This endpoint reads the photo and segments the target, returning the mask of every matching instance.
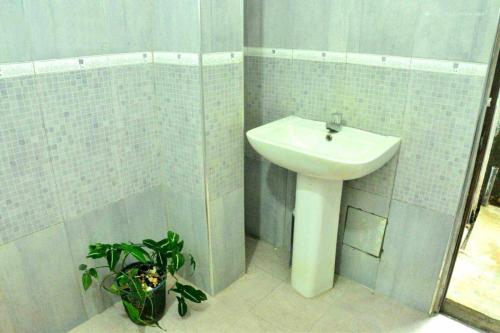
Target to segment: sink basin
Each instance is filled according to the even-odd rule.
[[[344,180],[359,178],[371,173],[386,163],[395,153],[399,146],[400,138],[385,136],[375,134],[361,130],[344,126],[340,132],[331,134],[331,142],[326,139],[327,133],[324,122],[308,120],[292,116],[263,125],[247,132],[247,138],[254,149],[265,158],[278,165],[304,175],[325,179]]]
[[[247,132],[247,138],[254,149],[264,157],[274,163],[297,173],[297,180],[295,206],[295,219],[293,239],[292,273],[291,280],[293,288],[305,297],[314,297],[333,287],[336,248],[343,180],[362,177],[378,169],[391,159],[399,149],[400,138],[379,135],[353,128],[343,127],[340,132],[329,134],[325,128],[325,123],[292,116],[256,128]]]

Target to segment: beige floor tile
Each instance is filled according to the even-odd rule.
[[[262,319],[251,313],[247,313],[241,315],[235,324],[226,331],[224,332],[231,333],[275,333],[286,332],[289,331],[276,325],[268,321]]]
[[[236,282],[216,296],[218,300],[226,304],[231,307],[237,308],[238,310],[251,309],[258,303],[264,299],[283,282],[264,271],[256,267],[251,270]]]
[[[89,320],[70,331],[70,333],[133,333],[140,332],[140,327],[132,323],[128,318],[121,303],[117,302],[105,311],[93,317]]]
[[[299,294],[287,283],[283,283],[276,289],[265,299],[257,305],[253,311],[257,316],[284,328],[289,331],[300,332],[308,331],[319,318],[328,310],[329,306],[326,302],[318,298],[308,299]]]
[[[252,238],[246,238],[246,249],[247,271],[251,272],[254,267],[256,267],[270,274],[274,277],[283,281],[290,281],[290,272],[289,261],[287,252],[282,249],[276,249],[267,243],[258,241]]]

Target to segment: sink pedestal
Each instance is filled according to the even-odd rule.
[[[292,269],[291,280],[293,288],[305,297],[314,297],[332,288],[334,277],[336,248],[342,190],[342,181],[321,179],[298,174],[297,179],[293,246]]]

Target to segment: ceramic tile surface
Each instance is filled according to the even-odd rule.
[[[313,299],[307,299],[295,292],[289,283],[276,278],[274,274],[261,269],[254,260],[254,256],[261,256],[261,260],[272,260],[273,247],[247,238],[247,246],[260,248],[261,254],[254,252],[247,255],[248,272],[229,287],[214,297],[209,297],[208,302],[201,306],[194,304],[189,311],[189,316],[184,319],[178,318],[175,300],[171,294],[167,298],[167,311],[160,324],[169,331],[176,332],[357,332],[435,332],[441,331],[466,332],[472,333],[476,331],[442,315],[431,317],[424,313],[412,309],[376,293],[342,276],[337,276],[333,290]],[[122,305],[118,302],[115,306],[73,329],[71,333],[102,332],[162,332],[157,328],[135,326],[124,316]],[[282,263],[281,268],[290,271]]]
[[[286,214],[287,171],[267,161],[263,161],[246,158],[245,163],[245,224],[246,234],[266,241],[278,247],[282,246],[284,242],[282,238],[284,233]]]
[[[432,301],[454,220],[454,217],[427,209],[393,200],[391,205],[383,248],[378,271],[375,290],[394,298],[403,303],[424,311],[429,311]]]
[[[210,66],[203,66],[203,84],[204,106],[206,149],[206,161],[208,188],[210,200],[214,200],[243,186],[243,155],[243,104],[243,69],[241,64],[237,64]]]
[[[346,77],[346,65],[342,63],[338,63],[298,60],[293,60],[293,76],[292,78],[293,92],[290,97],[293,103],[293,109],[294,114],[300,117],[321,121],[328,121],[331,117],[331,113],[341,113],[345,114],[344,99],[344,88]]]
[[[204,188],[203,175],[203,166],[204,162],[203,149],[204,140],[203,135],[203,116],[201,100],[201,77],[200,68],[196,66],[183,66],[160,64],[154,64],[155,96],[155,107],[158,114],[160,127],[161,175],[166,185],[197,196],[203,195]]]
[[[44,230],[5,245],[0,248],[0,259],[2,263],[0,270],[0,279],[2,287],[0,287],[0,298],[6,309],[15,332],[32,332],[35,327],[37,332],[52,333],[62,333],[67,331],[87,319],[79,293],[78,281],[74,275],[75,268],[72,264],[72,260],[63,224],[59,223]],[[6,328],[2,326],[2,331]]]
[[[33,76],[13,78],[0,79],[0,153],[0,216],[0,244],[8,242],[56,223],[63,222],[57,198],[57,191],[50,163],[49,149],[40,111]]]
[[[111,71],[115,117],[119,131],[118,141],[114,148],[118,159],[122,185],[123,197],[142,192],[151,187],[160,184],[159,147],[158,132],[158,115],[154,109],[154,88],[153,65],[149,64],[112,67]]]
[[[32,60],[31,38],[29,28],[24,15],[23,0],[15,0],[13,1],[2,1],[0,4],[0,13],[3,13],[2,18],[0,21],[0,31],[3,31],[0,35],[0,45],[2,45],[2,51],[0,54],[0,63],[19,62]]]
[[[399,200],[433,209],[448,214],[455,214],[460,197],[477,122],[484,78],[473,76],[463,76],[417,71],[413,71],[410,84],[410,89],[403,127],[404,132],[394,191],[394,197]]]
[[[36,85],[45,124],[51,160],[65,218],[72,218],[96,208],[100,205],[112,202],[122,198],[122,187],[117,152],[113,150],[113,144],[119,140],[116,124],[117,118],[113,106],[113,93],[111,72],[108,68],[101,69],[37,75],[36,80]]]
[[[384,135],[401,136],[403,119],[408,93],[408,87],[410,76],[410,71],[406,70],[353,64],[347,64],[346,82],[343,115],[344,115],[347,126],[354,127]]]
[[[78,287],[85,309],[86,313],[89,318],[101,312],[114,303],[117,299],[106,293],[101,292],[100,288],[95,283],[86,292],[81,285],[81,272],[76,268],[82,263],[90,266],[99,265],[103,265],[107,262],[103,259],[96,261],[86,258],[89,244],[99,243],[120,243],[129,240],[131,234],[127,225],[127,212],[125,204],[123,200],[121,200],[73,219],[71,219],[64,223],[65,230],[68,240],[70,251],[73,260],[71,267],[72,274],[78,283]],[[104,275],[106,270],[100,268],[99,272]]]
[[[244,189],[240,188],[208,203],[211,248],[213,283],[213,292],[217,293],[223,290],[245,273],[245,248],[241,246],[244,242],[245,237],[244,226]]]

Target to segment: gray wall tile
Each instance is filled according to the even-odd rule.
[[[113,126],[117,127],[118,131],[112,139],[117,140],[111,144],[113,152],[117,157],[123,197],[142,192],[151,187],[159,184],[160,172],[158,163],[159,159],[159,140],[157,135],[159,118],[154,106],[155,97],[153,65],[149,64],[113,67],[110,72],[113,92],[113,114],[115,122]]]
[[[42,121],[42,116],[39,109],[34,80],[33,77],[21,77],[17,78],[0,79],[0,143],[0,216],[0,245],[45,228],[50,225],[62,222],[62,216],[57,198],[57,190],[50,163],[49,149]]]
[[[197,196],[204,191],[204,150],[203,115],[201,96],[201,72],[200,67],[154,64],[155,108],[159,118],[160,133],[161,173],[162,181],[168,186]]]
[[[426,0],[421,3],[420,12],[416,26],[413,56],[417,57],[426,58],[483,62],[488,62],[496,32],[496,27],[498,23],[498,15],[500,4],[497,0],[471,1],[464,0],[454,1],[438,1]]]
[[[339,265],[339,274],[343,275],[368,287],[374,289],[376,284],[378,267],[380,259],[347,245],[342,245],[342,254]]]
[[[229,64],[231,65],[203,66],[203,85],[206,155],[207,180],[210,200],[219,198],[243,186],[244,151],[243,133],[243,122],[244,118],[243,103],[243,71],[242,64]]]
[[[0,260],[2,264],[0,268],[1,294],[15,331],[22,332],[65,332],[87,319],[80,296],[74,272],[77,268],[73,266],[65,232],[62,224],[58,224],[40,232],[0,247]]]
[[[375,289],[380,292],[395,298],[403,303],[427,312],[430,308],[432,300],[454,220],[454,217],[423,208],[393,200],[391,206],[390,214]]]
[[[219,198],[209,202],[209,218],[211,249],[211,253],[213,264],[213,292],[218,293],[235,281],[245,273],[245,249],[244,245],[245,241],[244,222],[244,189],[240,188]]]
[[[346,64],[311,61],[293,60],[292,92],[291,99],[292,103],[290,111],[294,114],[304,118],[322,121],[326,121],[330,119],[332,113],[338,112],[345,113],[344,96],[345,96],[344,89],[346,77]]]
[[[202,49],[202,53],[236,51],[243,51],[243,0],[201,0]]]
[[[480,77],[416,71],[412,71],[409,96],[406,108],[403,129],[404,133],[394,190],[394,197],[399,200],[426,207],[452,215],[456,213],[475,132],[484,82],[484,78]]]
[[[179,190],[175,187],[165,186],[166,200],[167,218],[169,225],[169,230],[179,233],[181,237],[185,242],[184,248],[186,253],[191,253],[194,257],[197,263],[196,270],[192,276],[185,276],[199,287],[208,292],[212,293],[210,278],[210,269],[208,228],[206,212],[205,197],[203,192],[196,196]]]
[[[154,0],[148,0],[137,1],[131,0],[114,0],[112,1],[103,1],[103,6],[105,26],[109,34],[109,40],[105,48],[105,53],[120,53],[153,50],[153,25],[152,27],[153,18]]]
[[[201,0],[185,0],[181,1],[175,0],[153,0],[154,11],[153,16],[153,49],[157,51],[165,51],[188,52],[199,53],[201,49],[199,2]]]
[[[347,50],[349,22],[346,14],[349,10],[351,1],[345,0],[338,0],[334,1],[328,0],[316,0],[308,1],[294,0],[289,2],[293,8],[294,17],[293,28],[293,47],[297,49],[305,49],[344,52]],[[271,33],[269,30],[265,32]]]
[[[415,25],[418,19],[419,7],[419,2],[413,2],[384,0],[375,2],[368,0],[357,0],[355,1],[350,1],[349,7],[345,14],[348,15],[349,25],[347,48],[348,52],[405,56],[411,56],[413,49],[413,43],[415,32]]]
[[[99,242],[104,243],[113,243],[128,242],[133,235],[129,230],[127,220],[127,212],[124,201],[122,200],[91,212],[80,217],[68,220],[64,225],[69,243],[72,257],[71,271],[75,279],[79,284],[80,297],[83,301],[87,315],[91,317],[103,311],[117,300],[107,293],[103,291],[95,284],[85,292],[81,285],[81,273],[78,269],[78,265],[84,263],[90,267],[105,264],[105,260],[102,259],[98,261],[87,259],[88,245]],[[103,274],[107,274],[107,270],[103,269],[98,269],[102,279]]]
[[[287,170],[273,164],[267,161],[259,161],[247,158],[245,160],[245,229],[247,234],[259,238],[268,242],[277,247],[283,246],[283,240],[286,214]]]
[[[168,228],[167,226],[166,199],[163,192],[162,186],[157,186],[124,199],[124,204],[126,208],[127,222],[127,226],[129,234],[129,241],[140,242],[145,239],[150,239],[159,240],[166,237]]]
[[[406,104],[408,96],[408,89],[410,78],[410,71],[406,70],[353,64],[347,64],[345,87],[344,92],[345,92],[343,112],[347,126],[354,127],[385,135],[401,136],[403,119]]]
[[[113,105],[113,96],[111,74],[108,68],[103,69],[38,75],[36,79],[37,91],[44,119],[52,165],[64,214],[67,219],[73,218],[106,204],[116,201],[122,197],[122,188],[117,151],[113,149],[113,144],[120,140]]]
[[[29,22],[34,59],[47,59],[67,57],[73,57],[98,54],[105,54],[109,44],[110,36],[104,13],[103,1],[99,0],[80,1],[76,0],[23,0],[26,17],[26,21]]]
[[[293,48],[293,33],[292,33],[295,22],[293,7],[286,1],[247,0],[245,3],[245,46],[252,47],[290,48]]]
[[[2,45],[0,52],[0,63],[19,62],[32,60],[32,52],[31,37],[28,23],[25,18],[23,3],[23,0],[8,0],[0,2],[0,11],[1,15],[0,26],[0,45]]]

